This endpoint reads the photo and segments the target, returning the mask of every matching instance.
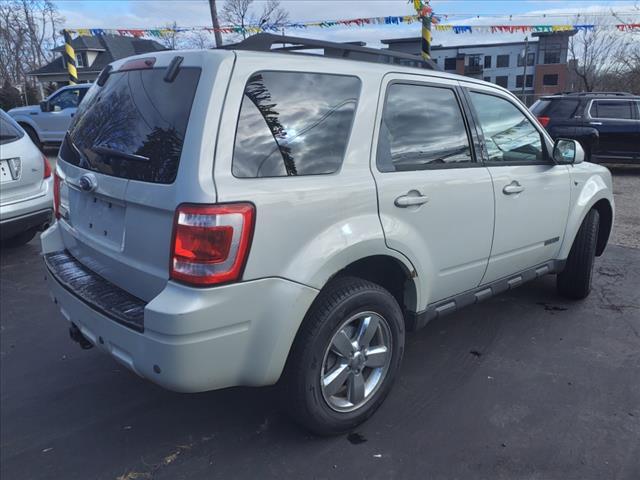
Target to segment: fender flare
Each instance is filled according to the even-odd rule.
[[[41,135],[37,126],[30,118],[20,115],[22,116],[12,117],[20,126],[24,128],[25,125],[33,129],[37,136],[40,141],[42,142],[42,140]]]
[[[568,217],[563,242],[558,255],[558,259],[565,260],[568,256],[579,229],[587,214],[594,206],[599,205],[598,209],[605,208],[605,201],[608,206],[610,212],[610,216],[602,226],[607,227],[606,231],[601,228],[598,238],[598,246],[596,254],[601,255],[605,248],[613,221],[614,209],[614,204],[611,191],[599,175],[592,175],[585,183],[578,196]]]

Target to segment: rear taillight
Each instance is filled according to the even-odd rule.
[[[538,116],[537,118],[541,125],[546,128],[548,125],[550,121],[550,117],[544,116]]]
[[[54,176],[53,190],[54,204],[54,213],[56,219],[60,219],[60,184],[61,180],[57,173],[55,173]]]
[[[254,226],[255,209],[253,205],[248,203],[218,205],[200,205],[186,204],[178,207],[174,220],[173,241],[170,270],[170,278],[189,284],[204,286],[236,281],[240,278],[247,258]]]
[[[48,161],[45,155],[43,153],[42,157],[44,164],[44,171],[43,178],[46,179],[50,177],[51,177],[52,171]]]

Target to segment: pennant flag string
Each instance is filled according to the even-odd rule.
[[[421,22],[421,17],[417,15],[406,15],[404,16],[391,16],[305,22],[290,22],[279,24],[247,25],[243,27],[238,25],[228,25],[215,29],[211,27],[186,27],[139,29],[117,29],[87,28],[67,29],[67,31],[79,36],[97,36],[109,34],[133,37],[137,38],[144,37],[162,38],[183,32],[205,31],[212,33],[217,31],[223,34],[252,34],[264,32],[278,32],[284,29],[329,28],[340,27],[365,27],[371,25],[397,25]],[[597,30],[617,30],[621,32],[640,32],[640,23],[627,23],[611,25],[593,24],[532,25],[464,25],[442,24],[440,15],[432,15],[433,30],[441,32],[452,32],[456,34],[489,33],[493,34],[502,33],[554,32],[573,31],[585,32]]]

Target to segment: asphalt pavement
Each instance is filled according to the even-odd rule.
[[[142,380],[97,350],[83,351],[68,338],[67,325],[49,298],[37,239],[22,248],[0,251],[0,311],[0,478],[7,479],[190,479],[281,478],[586,479],[640,479],[640,250],[611,244],[595,265],[593,294],[583,302],[568,302],[556,296],[554,276],[547,277],[429,324],[424,330],[408,336],[404,363],[393,391],[375,416],[352,433],[333,438],[316,438],[290,422],[285,413],[287,400],[280,397],[276,388],[236,388],[194,395],[171,393]],[[635,196],[617,200],[633,217]],[[634,176],[625,191],[640,190],[640,177]],[[632,232],[618,243],[638,240]]]

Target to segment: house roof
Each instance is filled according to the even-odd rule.
[[[72,40],[72,46],[77,52],[86,51],[97,51],[97,56],[92,65],[88,67],[77,67],[79,74],[86,72],[99,72],[110,63],[116,60],[130,56],[145,53],[166,50],[164,46],[153,40],[135,38],[115,35],[102,35],[100,36],[80,36]],[[53,74],[62,74],[67,72],[61,55],[51,62],[37,69],[28,73],[34,76]],[[64,45],[53,49],[56,52],[62,52]]]

